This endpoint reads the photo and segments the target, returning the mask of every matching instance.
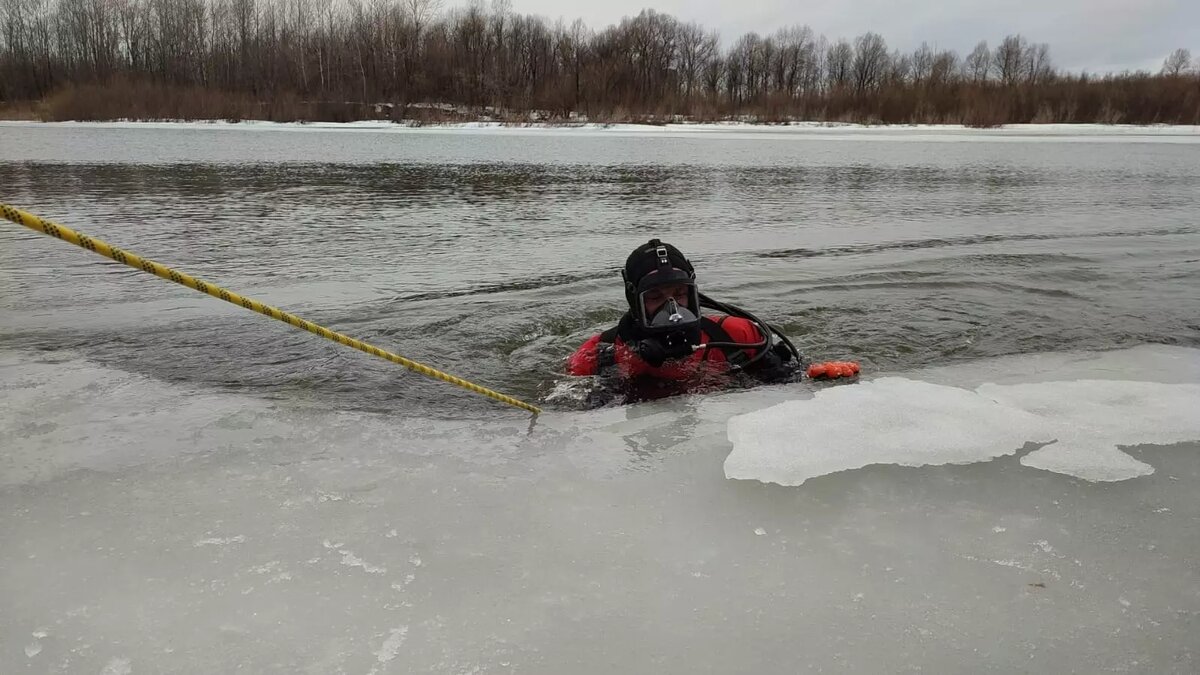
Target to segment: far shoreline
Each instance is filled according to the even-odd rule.
[[[34,119],[0,119],[0,127],[41,127],[115,129],[168,129],[173,128],[267,130],[384,131],[562,132],[689,133],[737,132],[770,134],[807,133],[815,135],[850,132],[863,135],[928,132],[941,135],[1048,136],[1168,136],[1200,139],[1200,125],[1068,123],[1021,123],[982,127],[959,124],[830,122],[826,121],[761,122],[740,120],[656,123],[455,121],[451,122],[364,120],[345,122],[326,122],[251,120],[197,120],[165,119],[161,120],[45,121]]]

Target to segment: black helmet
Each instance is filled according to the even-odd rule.
[[[631,253],[622,272],[630,314],[638,335],[652,339],[666,358],[675,358],[691,353],[692,347],[701,342],[699,297],[694,269],[690,262],[677,248],[653,238],[646,244],[640,246]],[[686,286],[687,296],[686,306],[680,306],[673,297],[664,302],[651,296],[650,303],[654,307],[652,315],[647,306],[647,293],[668,285]]]
[[[637,296],[651,288],[668,284],[679,283],[695,286],[695,275],[693,266],[679,249],[658,239],[653,239],[634,250],[627,259],[622,275],[625,285],[625,294],[631,309],[637,309]]]

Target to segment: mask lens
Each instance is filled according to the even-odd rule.
[[[680,306],[673,297],[668,299],[649,321],[647,325],[658,328],[681,327],[694,323],[697,319],[696,315],[685,306]]]
[[[671,283],[649,288],[638,295],[638,308],[642,325],[661,327],[698,320],[695,309],[695,286],[690,283]]]

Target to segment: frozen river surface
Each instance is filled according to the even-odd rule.
[[[532,426],[526,416],[14,227],[0,229],[0,666],[2,673],[281,673],[1108,672],[1193,673],[1200,669],[1200,415],[1200,162],[1191,136],[1116,134],[1093,136],[912,132],[677,133],[478,130],[431,131],[0,125],[0,198],[147,256],[549,408]],[[861,384],[777,386],[588,411],[573,409],[558,367],[576,343],[617,318],[623,302],[614,271],[631,247],[657,233],[694,256],[705,290],[774,319],[814,358],[859,358],[867,368]]]

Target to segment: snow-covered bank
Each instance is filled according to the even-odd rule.
[[[0,127],[28,126],[109,129],[178,129],[182,128],[240,130],[303,130],[408,133],[468,132],[475,133],[501,133],[659,135],[679,135],[712,136],[729,134],[803,138],[864,137],[876,140],[897,139],[950,140],[969,138],[1006,139],[1041,138],[1102,140],[1109,139],[1142,139],[1160,142],[1200,142],[1200,126],[1170,125],[1036,124],[1014,124],[992,129],[973,128],[960,125],[872,125],[820,122],[799,122],[787,124],[760,124],[741,122],[688,123],[659,125],[583,123],[557,124],[547,123],[509,124],[497,122],[481,122],[411,125],[382,121],[286,123],[259,121],[230,122],[218,120],[214,121],[98,122],[56,122],[0,121]]]

